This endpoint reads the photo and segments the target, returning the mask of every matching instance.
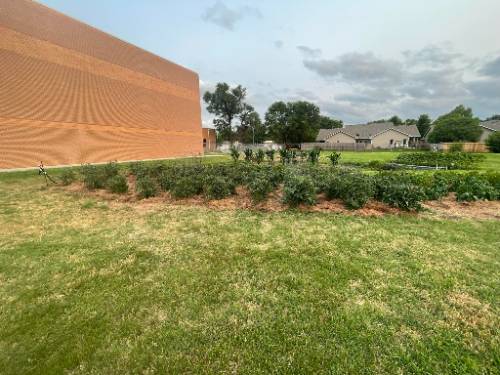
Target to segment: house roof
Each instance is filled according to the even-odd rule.
[[[374,123],[363,125],[348,125],[342,128],[330,129],[320,129],[316,141],[323,141],[338,133],[342,133],[350,136],[356,139],[371,139],[384,132],[389,130],[393,130],[409,136],[410,137],[421,137],[420,133],[415,125],[404,125],[396,126],[391,122],[385,122],[383,123]]]
[[[480,123],[480,126],[494,131],[500,131],[500,120],[492,120],[490,121],[485,121]]]

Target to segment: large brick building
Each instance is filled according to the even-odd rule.
[[[0,0],[0,168],[35,167],[41,159],[47,166],[79,163],[152,159],[201,154],[203,150],[198,75],[193,72],[77,21],[35,2],[24,0]]]

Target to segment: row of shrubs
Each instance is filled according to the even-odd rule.
[[[484,159],[484,155],[461,152],[406,152],[401,154],[396,158],[395,163],[407,165],[427,166],[436,167],[434,166],[444,167],[448,169],[462,169],[464,170],[471,169]]]
[[[307,161],[313,164],[317,164],[319,161],[321,152],[320,148],[313,148],[312,150],[302,151],[299,150],[282,148],[277,152],[272,149],[264,151],[262,148],[255,151],[249,148],[248,148],[243,151],[244,160],[247,162],[254,162],[258,164],[262,163],[266,160],[270,162],[274,162],[278,153],[281,164],[296,164],[300,162],[305,162]],[[241,154],[239,150],[233,146],[230,150],[230,155],[235,162],[240,160]],[[337,165],[340,158],[340,153],[333,152],[330,156],[330,160],[332,164]]]
[[[295,165],[235,163],[210,165],[194,164],[180,164],[148,166],[136,163],[131,169],[137,178],[136,190],[141,197],[152,197],[160,191],[169,191],[174,198],[185,198],[202,194],[208,199],[220,199],[235,193],[236,186],[242,185],[247,188],[254,202],[259,202],[264,200],[281,185],[283,185],[283,201],[291,206],[302,204],[314,204],[318,193],[323,193],[328,199],[341,199],[347,207],[354,209],[361,208],[372,198],[404,210],[419,210],[424,200],[436,200],[454,191],[459,201],[492,200],[500,198],[500,173],[479,174],[475,173],[443,172],[417,173],[405,172],[381,172],[373,176],[349,170],[334,168],[322,165]]]

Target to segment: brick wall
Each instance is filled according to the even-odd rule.
[[[34,2],[23,0],[0,0],[0,168],[11,168],[36,166],[40,160],[49,165],[76,164],[90,162],[122,161],[198,155],[203,152],[201,128],[201,112],[199,98],[199,81],[196,73],[140,49]]]

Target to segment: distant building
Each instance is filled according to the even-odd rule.
[[[202,129],[203,147],[204,152],[211,152],[216,151],[217,147],[216,140],[217,142],[216,135],[216,130],[212,128],[203,127]]]
[[[362,144],[371,145],[372,148],[380,148],[385,149],[405,147],[412,147],[417,145],[421,139],[421,135],[416,125],[406,125],[396,126],[390,122],[384,123],[374,123],[363,125],[349,125],[342,128],[330,129],[321,129],[317,137],[316,142],[321,142],[333,144]]]
[[[37,1],[19,0],[0,0],[0,169],[37,166],[41,160],[47,165],[62,165],[98,162],[155,159],[181,156],[200,155],[203,151],[201,137],[201,113],[198,75],[194,72],[141,49],[44,6]]]

